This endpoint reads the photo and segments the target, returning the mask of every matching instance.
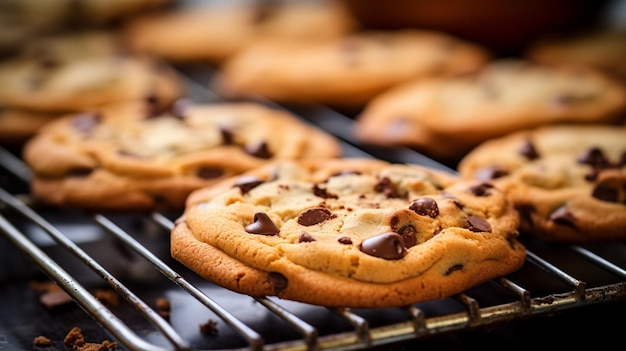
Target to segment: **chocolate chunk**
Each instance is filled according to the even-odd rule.
[[[393,232],[388,232],[367,238],[361,243],[360,248],[361,251],[369,255],[389,260],[395,260],[403,258],[407,252],[401,235]]]
[[[222,139],[222,144],[226,145],[230,145],[234,144],[234,133],[229,129],[225,127],[220,127],[220,131]]]
[[[468,228],[468,229],[472,231],[473,232],[491,232],[491,227],[489,223],[484,219],[480,217],[471,215],[467,218]]]
[[[94,113],[83,113],[73,118],[72,123],[72,127],[77,130],[83,133],[87,134],[93,131],[93,130],[101,121],[101,115]]]
[[[611,184],[605,183],[597,183],[592,192],[593,197],[603,201],[612,202],[616,203],[620,201],[619,196],[620,195],[619,188]]]
[[[350,245],[352,244],[352,240],[348,237],[340,237],[338,240],[339,243],[345,245]]]
[[[313,194],[317,196],[326,199],[330,199],[328,198],[334,199],[338,199],[338,195],[328,192],[327,189],[318,187],[318,184],[314,184],[312,188]]]
[[[269,283],[273,286],[276,292],[278,292],[284,290],[288,285],[288,281],[286,277],[280,273],[276,272],[270,272],[268,275],[268,279]]]
[[[550,220],[558,224],[564,225],[569,227],[576,228],[576,219],[566,206],[561,206],[551,213],[549,217]]]
[[[315,208],[309,209],[304,211],[298,216],[297,221],[300,225],[309,226],[315,225],[336,217],[336,215],[332,214],[328,209],[319,207],[320,208]]]
[[[607,168],[610,164],[604,155],[601,149],[597,147],[591,147],[582,154],[578,156],[577,161],[582,164],[587,164],[592,166],[595,168]]]
[[[409,248],[416,245],[417,243],[417,231],[414,226],[409,224],[402,227],[397,230],[397,233],[401,235],[403,239],[404,245],[407,248]]]
[[[317,240],[313,237],[313,236],[306,232],[302,232],[299,237],[299,242],[313,242]]]
[[[241,189],[242,194],[246,194],[247,193],[252,189],[265,182],[255,176],[243,176],[239,178],[238,179],[234,186],[237,187]]]
[[[450,275],[451,273],[455,271],[459,271],[463,269],[464,266],[461,264],[456,264],[448,268],[444,274],[446,276]]]
[[[387,198],[403,198],[407,195],[403,195],[398,192],[394,187],[393,183],[391,181],[388,177],[383,177],[383,178],[379,180],[377,184],[374,186],[374,190],[377,192],[383,193]]]
[[[257,212],[254,216],[254,222],[248,225],[244,228],[246,232],[253,234],[269,235],[268,236],[279,234],[279,229],[274,222],[270,219],[268,215],[262,212]]]
[[[485,167],[478,169],[474,175],[474,178],[478,180],[490,180],[500,178],[508,175],[509,171],[502,167],[496,165],[492,165],[494,166]]]
[[[254,157],[267,159],[272,157],[273,156],[268,147],[267,143],[265,142],[260,142],[258,143],[246,146],[246,152]]]
[[[472,186],[468,189],[476,196],[481,197],[489,196],[490,194],[489,188],[490,190],[494,186],[488,183],[480,183],[480,184]]]
[[[433,218],[437,217],[439,215],[439,211],[437,203],[434,199],[426,197],[413,201],[408,208],[413,211],[419,215],[426,216]]]
[[[534,145],[531,140],[526,140],[519,150],[519,154],[527,158],[527,159],[532,160],[539,158],[540,156],[537,151]]]
[[[218,178],[224,175],[224,173],[223,169],[215,167],[199,167],[196,174],[199,178],[208,179],[213,179]]]

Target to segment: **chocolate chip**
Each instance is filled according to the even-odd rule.
[[[615,203],[619,202],[619,197],[620,193],[618,188],[612,184],[602,183],[597,183],[592,192],[593,197],[603,201],[611,202],[615,202]]]
[[[247,193],[252,189],[265,182],[255,176],[240,176],[234,185],[235,187],[239,187],[241,190],[242,194],[246,194]]]
[[[306,232],[302,232],[299,237],[299,242],[313,242],[317,240],[310,234]]]
[[[288,281],[286,277],[282,274],[277,272],[270,272],[268,275],[268,279],[269,283],[273,286],[276,292],[278,292],[284,290],[288,285]]]
[[[490,180],[500,178],[508,175],[510,173],[505,168],[498,166],[494,165],[478,169],[474,175],[474,178],[478,180]]]
[[[472,193],[473,194],[478,197],[482,197],[489,196],[490,194],[490,189],[494,186],[488,183],[480,183],[480,184],[472,186],[469,189]]]
[[[342,171],[333,173],[330,177],[334,177],[348,175],[360,175],[361,173],[361,172],[353,170],[344,170]]]
[[[337,239],[340,244],[346,245],[350,245],[352,244],[352,240],[348,237],[341,237]]]
[[[222,144],[226,145],[230,145],[234,144],[234,133],[229,129],[225,127],[219,127],[222,139]]]
[[[451,274],[451,273],[455,271],[459,271],[463,269],[465,267],[461,264],[455,264],[448,268],[444,273],[445,276],[447,276]]]
[[[591,147],[582,154],[578,156],[577,161],[582,164],[587,164],[592,166],[595,168],[604,168],[610,165],[610,164],[604,155],[601,149],[597,147]]]
[[[328,192],[327,189],[318,187],[318,184],[314,184],[312,188],[313,194],[319,197],[326,199],[332,198],[333,199],[337,199],[338,195]]]
[[[519,154],[525,157],[530,160],[533,160],[539,158],[540,156],[537,151],[534,145],[531,140],[526,140],[522,145],[518,152],[519,152]]]
[[[262,158],[267,159],[272,157],[272,153],[270,151],[266,142],[260,142],[258,143],[246,146],[245,150],[249,154],[258,158]]]
[[[73,177],[85,177],[89,175],[93,172],[93,169],[91,168],[74,168],[68,171],[68,176]]]
[[[519,205],[515,205],[515,208],[518,212],[520,216],[521,220],[529,224],[529,225],[532,224],[532,214],[537,211],[536,210],[534,206],[530,204],[517,204]]]
[[[280,230],[269,217],[268,215],[262,212],[257,212],[254,216],[254,222],[248,225],[244,228],[246,232],[253,234],[269,235],[269,236],[278,234]]]
[[[304,211],[298,216],[297,221],[300,225],[309,226],[315,225],[336,217],[336,215],[332,214],[328,209],[319,207],[321,208],[315,208],[309,209]]]
[[[361,243],[360,248],[361,251],[369,255],[389,260],[395,260],[403,258],[407,252],[401,235],[393,232],[388,232],[367,238]]]
[[[566,206],[562,206],[553,211],[549,217],[550,220],[558,224],[564,225],[569,227],[576,228],[576,219]]]
[[[409,224],[402,227],[397,230],[397,233],[401,235],[403,239],[404,245],[407,248],[409,248],[416,245],[417,243],[417,231],[414,226]]]
[[[85,113],[78,115],[72,119],[72,127],[77,130],[81,132],[86,134],[92,132],[95,127],[101,122],[101,115],[94,113]]]
[[[439,215],[439,211],[437,203],[434,199],[426,197],[413,201],[408,208],[416,213],[416,214],[433,218],[437,217]]]
[[[403,194],[398,193],[390,179],[387,177],[382,177],[374,187],[374,191],[382,193],[388,198],[402,198],[406,196],[401,195]]]
[[[208,179],[213,179],[218,178],[224,175],[224,173],[223,169],[215,167],[199,167],[196,174],[199,178]]]
[[[489,223],[484,219],[480,217],[471,215],[467,218],[468,228],[469,230],[473,232],[491,232],[491,227]]]

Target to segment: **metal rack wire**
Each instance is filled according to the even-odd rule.
[[[131,350],[187,350],[222,349],[277,350],[356,350],[391,344],[449,332],[509,322],[568,309],[626,299],[626,248],[624,244],[605,246],[549,246],[531,239],[526,243],[528,256],[526,264],[519,272],[492,281],[448,299],[392,309],[358,310],[343,308],[331,309],[294,303],[273,298],[254,298],[237,295],[228,295],[253,311],[243,315],[227,307],[219,287],[207,285],[183,267],[175,267],[166,250],[156,250],[150,247],[150,242],[138,239],[147,234],[159,236],[162,242],[173,226],[172,216],[164,213],[133,214],[120,217],[100,213],[80,214],[89,227],[96,227],[104,236],[140,258],[149,269],[165,278],[166,283],[148,286],[148,290],[170,289],[208,313],[202,313],[223,323],[222,336],[208,341],[197,337],[179,323],[180,319],[164,319],[151,305],[147,297],[140,296],[147,289],[131,287],[135,283],[104,266],[110,265],[86,250],[67,233],[67,226],[55,222],[55,217],[31,203],[28,195],[10,191],[8,186],[0,189],[0,231],[14,246],[69,295],[84,312],[125,348]],[[368,148],[353,141],[348,132],[351,119],[321,106],[319,109],[291,110],[304,119],[337,136],[352,153],[399,162],[417,163],[442,168],[446,167],[411,150]],[[53,256],[74,256],[80,267],[90,271],[119,295],[138,314],[131,321],[97,299],[89,290],[80,273],[70,273]],[[27,184],[30,177],[30,170],[16,155],[0,148],[0,177],[6,176]],[[263,318],[281,321],[290,331],[277,337],[264,326]],[[55,251],[51,254],[33,235],[32,227],[37,227],[53,240]],[[126,224],[128,220],[144,223],[138,229]],[[198,82],[189,81],[199,90]],[[141,318],[144,322],[137,323],[135,318]],[[194,73],[195,80],[203,76]],[[230,337],[234,342],[223,342]],[[333,322],[326,326],[327,321],[332,318]],[[76,220],[72,216],[69,226]]]

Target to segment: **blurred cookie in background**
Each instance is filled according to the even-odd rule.
[[[490,58],[490,53],[476,44],[439,32],[410,29],[394,31],[362,31],[323,42],[306,42],[266,40],[252,45],[241,51],[223,64],[220,74],[211,83],[211,88],[223,96],[229,98],[263,97],[276,102],[292,104],[322,104],[344,108],[359,108],[375,96],[396,85],[410,80],[436,76],[440,77],[467,74],[479,70]]]
[[[132,49],[138,52],[154,55],[173,62],[204,61],[215,64],[220,63],[243,48],[263,38],[294,40],[308,43],[342,36],[357,29],[357,23],[341,2],[332,0],[283,1],[248,1],[198,2],[168,10],[149,13],[132,18],[123,25],[122,32],[125,40]]]
[[[474,147],[488,139],[501,136],[518,130],[550,124],[565,123],[619,123],[626,111],[626,90],[623,85],[600,72],[586,67],[561,66],[557,67],[539,65],[529,61],[514,59],[499,59],[491,62],[481,71],[472,75],[413,81],[394,88],[372,100],[356,118],[354,126],[355,137],[365,143],[387,146],[403,145],[414,148],[428,156],[453,164]]]
[[[530,45],[526,54],[528,58],[540,63],[553,65],[566,64],[579,64],[594,67],[621,80],[626,84],[626,29],[597,28],[593,30],[543,38]]]

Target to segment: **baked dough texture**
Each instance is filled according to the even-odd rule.
[[[572,243],[623,241],[626,237],[626,149],[626,126],[596,125],[558,125],[521,131],[483,143],[466,156],[459,165],[459,172],[466,178],[491,182],[507,193],[520,213],[521,224],[520,231],[525,234],[536,235],[550,241]]]
[[[185,212],[176,222],[171,234],[171,255],[204,278],[234,291],[254,296],[271,296],[318,305],[362,308],[399,306],[448,297],[489,280],[515,271],[524,264],[525,249],[517,240],[518,217],[512,205],[502,193],[486,182],[462,181],[454,175],[415,165],[389,163],[375,159],[344,158],[324,160],[277,161],[192,193],[188,198]]]
[[[230,103],[196,104],[181,99],[165,110],[152,100],[138,101],[112,105],[66,116],[48,124],[24,146],[24,161],[32,168],[34,176],[31,182],[32,194],[41,202],[56,206],[66,206],[92,210],[124,210],[183,209],[186,196],[193,190],[210,185],[222,179],[262,165],[276,159],[323,158],[335,157],[341,155],[341,146],[335,138],[307,124],[285,111],[250,103]]]

